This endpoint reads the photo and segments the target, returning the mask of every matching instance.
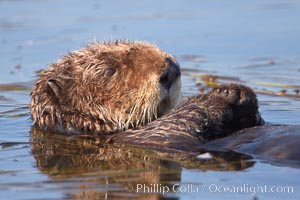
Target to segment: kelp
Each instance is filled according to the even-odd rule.
[[[30,86],[29,83],[25,82],[23,83],[14,83],[4,84],[0,84],[0,91],[28,91],[30,90]]]
[[[241,80],[240,78],[232,76],[224,76],[212,74],[206,74],[198,73],[200,74],[194,73],[190,73],[189,75],[196,78],[196,85],[201,93],[206,92],[209,88],[214,87],[221,83],[227,83],[231,82],[240,83],[244,84],[249,85],[254,89],[256,93],[265,95],[276,96],[280,96],[292,98],[300,98],[300,85],[292,85],[279,83],[261,82],[253,82],[249,83]],[[275,89],[270,91],[270,87]],[[277,91],[273,90],[277,89]]]

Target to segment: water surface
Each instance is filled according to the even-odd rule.
[[[115,38],[124,38],[150,41],[175,56],[181,65],[183,72],[183,92],[185,96],[190,96],[209,85],[219,82],[236,81],[248,84],[257,91],[262,115],[270,124],[287,124],[300,125],[300,103],[298,93],[300,86],[300,25],[300,3],[292,0],[280,1],[209,1],[183,0],[149,1],[82,1],[76,0],[12,1],[0,0],[0,173],[0,199],[149,199],[284,199],[300,199],[299,169],[288,166],[272,165],[248,156],[233,153],[225,155],[213,154],[213,159],[205,159],[205,152],[199,152],[200,156],[184,154],[166,154],[125,146],[104,146],[94,138],[86,137],[68,137],[46,133],[33,128],[28,109],[30,89],[38,71],[44,68],[71,50],[81,48],[94,39],[100,40]],[[136,192],[137,184],[145,184],[150,190]],[[170,192],[155,191],[155,186],[169,188]],[[233,191],[234,188],[243,188],[243,191]],[[278,190],[270,191],[272,187]]]

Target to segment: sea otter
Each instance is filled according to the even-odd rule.
[[[95,43],[65,56],[42,74],[35,84],[31,94],[30,109],[34,122],[42,129],[73,133],[103,133],[119,131],[144,125],[156,118],[165,114],[177,105],[181,99],[180,66],[172,56],[164,52],[155,46],[144,42],[122,41]],[[235,84],[218,86],[208,94],[192,97],[168,115],[141,129],[133,131],[136,142],[141,143],[150,142],[148,138],[155,137],[150,141],[155,142],[155,138],[161,138],[172,137],[174,141],[181,142],[193,136],[191,142],[198,142],[193,137],[195,137],[203,141],[209,138],[215,138],[243,128],[257,125],[260,120],[256,97],[253,91],[248,87]],[[176,140],[177,136],[181,139]]]
[[[96,42],[82,49],[73,52],[61,58],[58,62],[51,65],[40,77],[35,83],[31,95],[30,110],[34,123],[43,129],[62,132],[79,133],[104,133],[118,131],[143,125],[166,113],[178,104],[181,98],[181,81],[180,77],[181,73],[179,65],[172,56],[164,52],[157,47],[146,42],[122,41],[113,41],[109,42]]]
[[[180,67],[174,58],[153,45],[143,42],[121,41],[93,43],[87,47],[69,54],[54,64],[36,81],[31,96],[30,110],[35,124],[42,129],[51,130],[66,133],[94,133],[99,136],[105,133],[117,132],[112,136],[108,136],[107,141],[137,145],[163,150],[168,149],[196,152],[200,149],[219,151],[231,150],[249,154],[261,155],[275,158],[279,157],[299,160],[298,147],[299,127],[264,127],[253,129],[243,129],[249,127],[265,124],[258,111],[258,103],[255,93],[249,87],[237,84],[231,84],[219,85],[206,94],[193,96],[179,105],[181,100],[180,87]],[[291,145],[293,150],[279,154],[287,145]],[[243,128],[242,134],[232,135],[232,133]],[[282,143],[281,138],[287,141]],[[293,133],[296,128],[298,133]]]

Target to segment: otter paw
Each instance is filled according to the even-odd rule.
[[[257,125],[262,125],[264,122],[259,113],[258,108],[258,103],[256,95],[252,89],[246,86],[238,84],[223,84],[225,85],[220,85],[216,87],[211,91],[210,96],[214,97],[218,100],[220,105],[226,105],[231,111],[230,113],[232,114],[231,118],[227,117],[223,118],[224,127],[232,131],[235,131],[244,128],[251,127]]]
[[[223,84],[216,87],[211,91],[211,95],[219,97],[223,99],[226,103],[231,105],[232,106],[243,106],[241,107],[248,106],[257,106],[257,102],[256,95],[252,89],[246,86],[238,84],[234,84],[233,83],[229,84]]]

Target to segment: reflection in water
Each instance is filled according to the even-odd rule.
[[[175,184],[181,183],[181,171],[182,167],[189,168],[196,168],[202,170],[233,171],[238,171],[253,166],[254,162],[248,161],[251,157],[244,155],[231,152],[223,153],[209,152],[212,158],[201,158],[194,153],[180,152],[160,152],[121,145],[105,144],[105,138],[84,135],[68,136],[44,132],[33,126],[31,130],[31,151],[36,161],[37,167],[51,178],[58,181],[63,179],[64,184],[72,182],[70,187],[66,189],[65,194],[74,198],[95,199],[112,198],[129,197],[137,197],[140,199],[159,199],[162,192],[157,189],[163,186],[170,188]],[[144,191],[137,192],[138,183],[150,187]],[[177,199],[173,195],[172,199]],[[199,154],[205,154],[203,151]]]

